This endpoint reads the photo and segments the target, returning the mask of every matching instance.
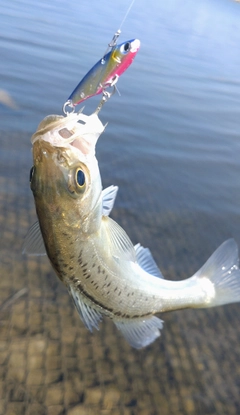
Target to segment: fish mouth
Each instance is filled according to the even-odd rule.
[[[48,142],[43,140],[36,140],[33,145],[33,157],[37,162],[41,162],[45,159],[52,159],[53,153],[54,155],[56,151],[56,147],[51,145],[52,144]]]
[[[104,130],[105,128],[99,119],[97,114],[95,113],[89,116],[80,112],[78,113],[70,113],[65,116],[53,115],[48,116],[40,123],[36,132],[31,139],[33,146],[37,148],[36,143],[39,142],[42,148],[48,143],[46,150],[53,154],[55,147],[75,150],[79,157],[91,155],[95,155],[95,146],[98,138]]]

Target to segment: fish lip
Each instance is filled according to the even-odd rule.
[[[37,130],[33,135],[31,139],[32,144],[39,140],[46,141],[57,147],[64,147],[68,144],[71,144],[75,139],[79,139],[83,138],[95,145],[99,137],[103,132],[105,128],[99,119],[96,112],[89,116],[84,114],[81,111],[77,113],[70,113],[66,116],[62,116],[52,115],[45,118],[40,124]]]
[[[91,156],[91,148],[89,148],[88,144],[82,137],[81,140],[75,138],[69,143],[68,138],[66,143],[62,137],[62,141],[58,143],[53,143],[40,137],[34,141],[32,149],[33,154],[33,158],[37,163],[41,162],[45,162],[50,163],[54,160],[61,164],[66,162],[68,166],[71,166],[71,162],[72,158],[81,162],[86,163],[88,159],[88,155]]]
[[[73,156],[80,161],[85,162],[91,162],[95,157],[95,149],[97,140],[104,130],[105,127],[98,117],[97,113],[94,113],[89,116],[82,113],[81,111],[77,113],[71,113],[65,116],[52,115],[44,118],[40,124],[37,130],[33,135],[31,141],[33,145],[33,153],[34,157],[39,157],[39,161],[44,155],[44,148],[46,153],[53,155],[54,152],[65,152],[66,156],[72,158]]]
[[[43,161],[43,159],[45,160],[52,159],[52,157],[56,152],[57,148],[50,143],[44,140],[40,139],[39,139],[35,141],[33,145],[33,157],[38,163]]]

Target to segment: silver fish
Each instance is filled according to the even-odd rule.
[[[164,323],[153,314],[172,310],[211,307],[240,301],[240,272],[238,266],[238,249],[235,241],[231,239],[223,243],[196,274],[189,278],[178,282],[165,280],[152,257],[150,251],[139,244],[134,246],[125,232],[109,215],[112,209],[118,188],[113,185],[102,191],[101,179],[95,152],[95,145],[100,134],[105,130],[96,113],[89,116],[82,114],[69,114],[65,117],[54,115],[46,117],[40,124],[36,132],[32,137],[34,165],[30,174],[31,187],[35,201],[38,222],[31,227],[24,244],[24,252],[30,254],[47,254],[55,271],[60,279],[67,287],[82,321],[89,330],[98,329],[103,314],[110,317],[129,343],[136,348],[141,348],[150,344],[158,337]]]

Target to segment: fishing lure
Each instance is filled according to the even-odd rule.
[[[90,70],[84,77],[73,91],[64,105],[63,111],[66,112],[65,108],[68,106],[73,108],[80,103],[91,97],[105,92],[106,89],[110,87],[115,86],[121,74],[130,66],[140,47],[140,41],[137,39],[133,39],[122,43],[116,46],[116,40],[121,32],[117,30],[112,40],[108,46],[112,49],[101,58]]]

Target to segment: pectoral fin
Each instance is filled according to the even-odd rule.
[[[118,187],[116,186],[111,185],[102,191],[103,204],[102,211],[103,216],[109,216],[109,215],[111,212],[114,205],[114,204],[118,190]]]
[[[29,229],[24,241],[23,246],[22,253],[31,256],[39,256],[46,255],[46,252],[44,243],[40,228],[39,223],[37,220]]]
[[[138,319],[126,319],[119,321],[113,321],[117,327],[122,333],[125,338],[130,345],[135,348],[138,349],[145,347],[152,343],[156,338],[160,336],[160,331],[163,327],[163,321],[158,318],[154,316]]]
[[[104,220],[104,224],[107,238],[106,245],[111,248],[111,253],[115,260],[119,258],[119,261],[136,261],[136,256],[135,252],[134,247],[130,239],[124,230],[114,221],[111,218],[107,217]]]

